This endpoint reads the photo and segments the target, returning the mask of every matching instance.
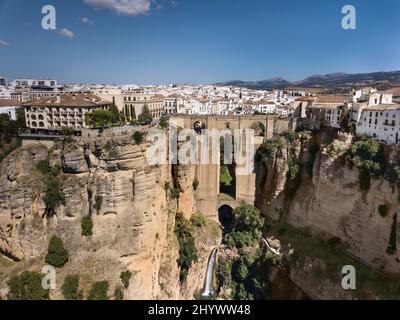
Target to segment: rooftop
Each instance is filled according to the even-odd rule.
[[[62,107],[92,107],[111,104],[112,102],[104,100],[99,97],[95,95],[91,94],[77,93],[79,94],[62,94],[58,96],[54,97],[50,97],[28,101],[22,104],[24,106],[41,106]]]

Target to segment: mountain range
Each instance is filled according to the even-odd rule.
[[[314,75],[300,81],[292,82],[286,80],[280,77],[276,77],[271,79],[258,81],[247,81],[235,80],[222,83],[217,83],[217,85],[224,85],[241,87],[245,87],[251,89],[267,90],[276,89],[281,89],[289,87],[295,87],[318,88],[324,89],[341,88],[345,89],[353,87],[357,87],[369,85],[377,86],[387,88],[395,86],[400,86],[400,71],[390,71],[388,72],[358,73],[359,74],[334,73],[323,75]]]

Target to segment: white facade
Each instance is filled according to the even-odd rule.
[[[0,114],[8,114],[9,118],[14,121],[17,120],[17,107],[15,106],[0,106]]]
[[[380,105],[367,108],[362,110],[360,119],[356,127],[356,133],[359,135],[365,135],[389,144],[398,144],[400,139],[400,105],[391,104],[389,105]]]

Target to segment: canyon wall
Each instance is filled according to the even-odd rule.
[[[170,165],[151,166],[147,164],[145,156],[149,143],[136,145],[130,137],[116,139],[73,142],[57,142],[52,150],[42,145],[28,145],[13,152],[0,165],[0,253],[31,269],[40,270],[46,253],[49,240],[54,233],[61,238],[69,252],[69,261],[64,268],[58,270],[57,275],[59,282],[68,274],[76,273],[81,275],[82,286],[85,291],[93,281],[108,280],[112,289],[120,283],[119,276],[121,271],[130,270],[133,275],[126,295],[126,299],[149,299],[156,298],[167,299],[190,298],[202,288],[208,256],[214,241],[195,240],[199,250],[199,259],[189,274],[185,287],[179,284],[179,269],[176,262],[179,248],[174,232],[175,214],[182,210],[189,219],[194,207],[192,186],[195,168],[177,166],[176,175]],[[36,167],[40,161],[48,161],[51,168],[61,167],[60,180],[64,200],[50,217],[45,215],[46,207],[44,201],[47,179]],[[86,215],[91,215],[93,223],[93,235],[88,237],[81,236],[81,220]],[[178,186],[182,196],[180,200],[170,199],[166,184]],[[60,289],[51,294],[56,298],[61,298]]]
[[[273,148],[269,156],[257,164],[257,186],[256,205],[272,223],[285,223],[298,228],[305,228],[328,237],[341,239],[345,246],[347,253],[374,269],[385,273],[398,274],[400,270],[400,256],[397,250],[392,256],[386,252],[389,244],[394,215],[398,213],[399,203],[399,192],[398,187],[391,185],[384,177],[371,179],[371,186],[368,192],[360,190],[358,168],[347,165],[343,154],[352,144],[352,135],[341,134],[332,141],[332,133],[322,131],[312,136],[310,133],[303,133],[291,144],[296,160],[304,168],[297,179],[290,179],[287,174],[289,167],[289,149],[287,145],[279,148]],[[311,178],[305,169],[312,155],[308,151],[312,144],[317,144],[321,146],[321,150],[315,153],[315,159],[311,167],[312,171]],[[385,147],[386,156],[399,164],[400,152],[392,147]],[[384,218],[378,211],[379,205],[386,205],[388,213]],[[397,225],[397,240],[399,237],[400,229]]]

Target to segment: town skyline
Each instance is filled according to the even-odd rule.
[[[400,23],[396,16],[400,6],[396,0],[374,1],[366,7],[358,0],[352,3],[356,10],[357,26],[355,30],[345,30],[340,26],[343,15],[341,11],[346,2],[341,0],[324,3],[312,0],[300,4],[293,1],[255,1],[250,5],[244,1],[238,1],[233,4],[225,2],[214,3],[210,1],[163,1],[131,0],[123,7],[118,7],[118,1],[79,0],[64,2],[59,0],[30,2],[2,0],[0,4],[0,73],[9,78],[55,78],[64,83],[134,83],[141,84],[192,83],[214,83],[235,80],[256,81],[280,76],[289,81],[297,81],[315,74],[326,74],[339,72],[356,73],[396,70],[400,70],[400,46],[391,36],[400,32]],[[57,9],[57,30],[43,30],[40,24],[43,17],[42,6],[50,4]]]

